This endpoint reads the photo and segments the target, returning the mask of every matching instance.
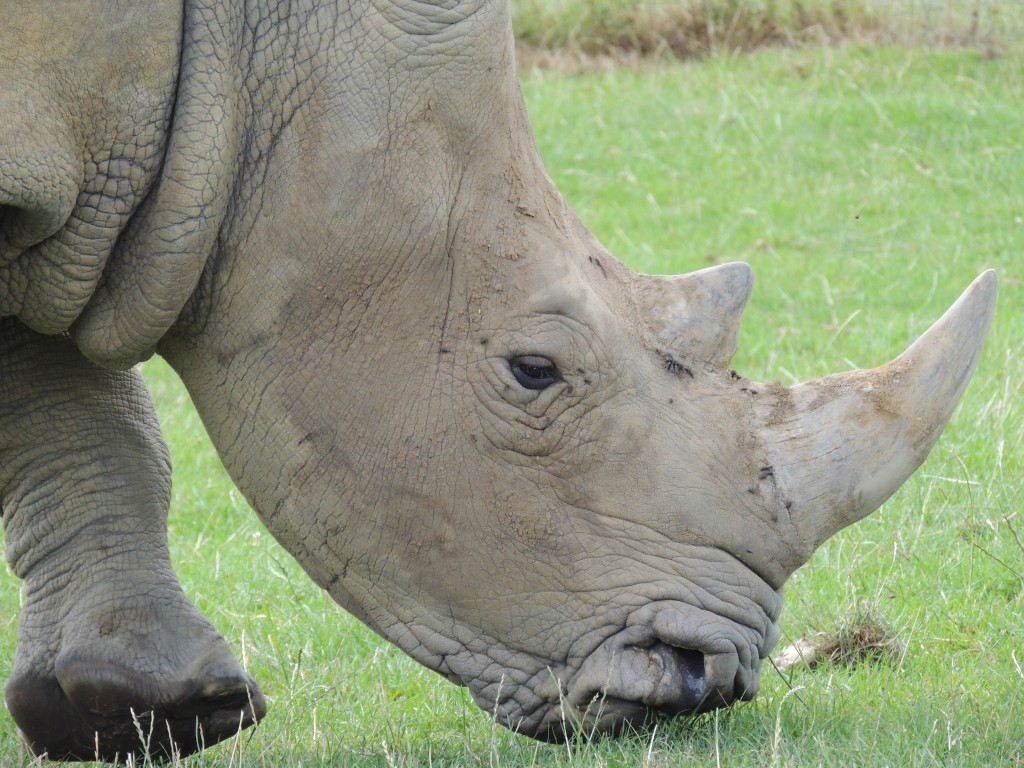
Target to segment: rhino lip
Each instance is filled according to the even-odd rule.
[[[617,734],[627,730],[645,728],[661,717],[693,715],[728,706],[739,698],[750,698],[748,692],[735,690],[735,675],[713,675],[724,679],[709,680],[709,663],[713,669],[716,665],[704,652],[655,639],[647,643],[622,645],[615,650],[602,649],[595,654],[599,658],[595,668],[603,669],[603,678],[586,673],[576,681],[556,717],[542,724],[536,737],[550,741],[562,741],[576,734],[606,733]]]
[[[732,700],[731,692],[726,692],[708,682],[705,655],[700,651],[671,645],[659,640],[645,647],[628,647],[622,650],[618,685],[609,684],[602,694],[621,698],[633,699],[653,711],[670,716],[699,713],[728,705]]]

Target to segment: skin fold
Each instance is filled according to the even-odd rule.
[[[265,715],[265,698],[221,637],[183,594],[167,558],[168,459],[144,384],[131,365],[159,352],[183,379],[226,468],[268,528],[337,602],[423,664],[470,690],[477,703],[508,727],[543,740],[641,726],[655,716],[701,712],[756,695],[761,664],[778,640],[783,584],[826,538],[879,506],[928,455],[970,378],[993,312],[996,277],[985,272],[937,324],[897,359],[879,369],[850,372],[790,388],[751,382],[728,368],[753,278],[746,264],[728,264],[673,278],[633,274],[594,239],[556,191],[537,155],[516,78],[508,3],[495,1],[315,3],[92,3],[20,6],[1,0],[0,50],[20,52],[0,88],[0,485],[8,563],[26,583],[18,649],[6,690],[7,705],[33,751],[57,759],[122,759],[128,754],[185,755],[236,733]],[[138,720],[155,734],[148,746],[138,742]]]

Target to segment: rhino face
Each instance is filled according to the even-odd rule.
[[[272,531],[335,599],[423,664],[470,689],[478,704],[515,730],[543,739],[641,724],[656,713],[697,713],[756,695],[761,661],[776,644],[783,583],[828,536],[878,507],[923,460],[947,420],[977,360],[994,301],[995,276],[983,274],[954,308],[900,358],[874,371],[854,371],[792,388],[750,382],[728,368],[753,277],[747,265],[729,264],[674,278],[634,274],[599,246],[540,174],[530,191],[517,192],[499,163],[466,163],[453,201],[429,209],[449,214],[491,208],[490,226],[444,225],[437,219],[397,262],[414,268],[378,270],[371,281],[339,260],[268,297],[259,281],[244,284],[238,262],[199,318],[178,329],[163,350],[181,372],[230,471]],[[238,290],[251,314],[237,324]]]
[[[909,412],[928,391],[958,391],[974,334],[983,328],[994,284],[989,274],[978,281],[957,309],[902,358],[879,371],[848,374],[790,389],[748,381],[727,367],[753,278],[746,264],[728,264],[673,279],[632,274],[598,245],[567,212],[561,235],[535,236],[540,225],[526,217],[526,252],[474,279],[492,292],[452,314],[468,319],[460,332],[444,334],[456,362],[439,375],[459,382],[453,425],[458,424],[447,501],[435,501],[445,523],[418,557],[409,585],[422,596],[431,591],[435,610],[460,629],[447,637],[486,638],[423,660],[470,687],[477,702],[516,730],[546,739],[639,725],[658,713],[696,713],[755,696],[761,664],[777,642],[782,584],[831,533],[878,506],[924,457],[940,415]],[[948,345],[965,351],[961,362],[939,359]],[[909,387],[897,394],[894,381]]]
[[[605,729],[645,720],[651,711],[698,712],[756,694],[760,661],[776,643],[781,580],[773,545],[764,546],[763,537],[774,499],[765,500],[751,451],[752,414],[735,408],[751,398],[729,374],[657,348],[630,314],[630,296],[616,279],[626,275],[607,254],[567,267],[561,260],[529,266],[530,284],[517,301],[520,311],[481,313],[491,321],[471,331],[466,375],[473,387],[466,406],[470,443],[461,452],[465,476],[459,498],[494,500],[459,510],[459,559],[473,562],[474,579],[450,587],[462,612],[513,649],[504,665],[483,665],[484,677],[458,670],[482,706],[497,707],[503,720],[528,733],[552,738],[579,727]],[[738,315],[749,286],[748,269],[740,265],[725,268],[737,291],[732,303]]]

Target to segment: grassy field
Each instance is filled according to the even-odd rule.
[[[879,513],[830,541],[787,585],[783,644],[813,630],[835,631],[865,608],[886,624],[902,650],[886,662],[798,668],[782,675],[767,666],[759,699],[727,712],[663,724],[647,737],[542,746],[493,726],[462,691],[420,668],[332,605],[269,537],[225,476],[181,387],[159,360],[145,365],[173,453],[175,493],[170,523],[174,557],[186,591],[226,636],[265,689],[272,710],[259,729],[184,762],[189,766],[612,766],[1024,765],[1024,447],[1024,356],[1024,63],[971,51],[842,46],[762,51],[748,57],[715,56],[688,65],[620,68],[574,75],[538,69],[523,71],[524,88],[543,156],[565,196],[605,243],[636,270],[678,273],[737,258],[751,262],[758,277],[734,367],[751,378],[790,382],[890,360],[939,316],[981,269],[1000,271],[1000,308],[982,360],[957,414],[928,462]],[[13,655],[19,585],[9,574],[0,581],[0,658]],[[0,712],[0,767],[32,766],[6,714]]]
[[[517,39],[527,55],[553,53],[559,61],[581,57],[611,57],[617,61],[637,56],[661,59],[693,59],[715,54],[730,54],[770,47],[792,47],[845,41],[968,47],[993,55],[1024,51],[1024,5],[1016,0],[512,0]]]

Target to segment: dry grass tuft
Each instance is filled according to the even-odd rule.
[[[852,666],[863,662],[882,663],[899,660],[904,652],[904,647],[889,627],[868,604],[862,603],[847,621],[843,622],[834,632],[817,632],[803,637],[780,651],[775,658],[775,667],[781,671],[804,664],[812,669],[825,663],[834,666]]]
[[[567,57],[593,61],[644,59],[698,59],[717,53],[744,53],[770,47],[792,47],[810,44],[835,44],[848,41],[867,43],[973,47],[992,57],[1018,45],[1024,30],[1024,10],[1017,0],[912,0],[898,4],[873,0],[554,0],[513,0],[513,17],[522,59],[535,66],[563,62]]]

